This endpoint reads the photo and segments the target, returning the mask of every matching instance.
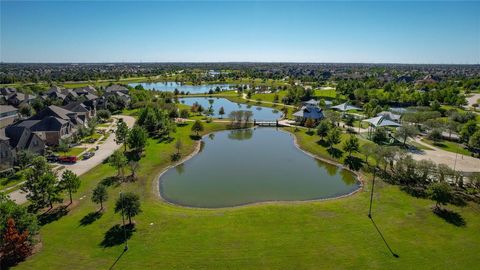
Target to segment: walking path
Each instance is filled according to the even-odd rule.
[[[115,136],[112,134],[107,138],[103,144],[98,144],[99,149],[96,151],[94,156],[86,160],[81,160],[73,164],[60,164],[64,167],[57,171],[59,176],[67,169],[73,171],[76,175],[81,175],[87,172],[96,166],[100,164],[112,154],[115,150],[119,149],[122,145],[116,144],[115,140]],[[20,190],[16,190],[8,194],[12,200],[19,204],[23,204],[27,201],[26,197],[26,193]],[[135,119],[130,116],[117,115],[119,116],[113,116],[114,119],[122,118],[129,128],[133,126]],[[109,128],[112,128],[116,121],[113,121]],[[18,184],[18,185],[23,184],[23,182]]]
[[[413,141],[434,150],[423,150],[420,152],[415,152],[411,153],[414,160],[430,160],[437,164],[445,164],[451,168],[459,171],[466,172],[480,172],[480,159],[469,156],[458,154],[441,149],[423,142],[418,137]]]

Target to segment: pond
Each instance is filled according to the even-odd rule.
[[[229,207],[259,202],[274,201],[291,201],[310,200],[328,198],[349,194],[359,188],[360,184],[353,173],[316,159],[304,153],[294,145],[292,134],[273,128],[250,129],[219,131],[203,137],[201,150],[198,154],[178,166],[168,169],[160,178],[159,188],[162,198],[170,202],[185,206],[208,208]]]
[[[222,118],[228,118],[229,113],[232,111],[241,110],[245,110],[252,111],[253,115],[253,119],[257,120],[268,121],[274,121],[281,118],[283,113],[275,109],[247,104],[236,103],[224,98],[212,97],[199,97],[195,98],[180,98],[178,102],[191,106],[196,102],[202,106],[206,111],[211,105],[214,112],[213,117],[220,118],[219,109],[223,106],[225,113]]]
[[[216,86],[223,90],[230,90],[231,85],[227,84],[215,84],[193,85],[188,85],[175,82],[160,82],[150,83],[146,82],[144,83],[131,83],[127,85],[134,87],[138,85],[142,85],[146,89],[152,90],[172,92],[176,89],[181,92],[189,93],[194,94],[207,93],[210,89],[215,90]]]

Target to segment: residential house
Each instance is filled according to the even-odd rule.
[[[15,159],[15,155],[10,146],[9,140],[10,140],[5,134],[5,129],[0,129],[0,172],[9,169],[13,167]]]
[[[3,128],[14,123],[15,122],[19,119],[18,109],[10,105],[0,105],[0,128]]]
[[[81,125],[85,125],[85,122],[81,119],[79,118],[77,113],[75,112],[70,111],[61,107],[53,105],[47,107],[33,116],[28,119],[29,120],[41,120],[49,116],[51,116],[62,119],[62,120],[67,121],[71,123],[73,127],[76,127]]]
[[[122,92],[120,93],[127,94],[128,96],[129,90],[125,86],[114,84],[115,85],[108,86],[105,90],[106,95],[108,93]]]
[[[23,126],[19,126],[15,125],[8,126],[8,127],[4,129],[0,129],[0,170],[11,168],[17,160],[16,161],[17,156],[20,151],[27,151],[41,155],[43,155],[45,148],[45,144],[43,140],[36,133],[32,132],[29,128]]]
[[[76,130],[70,121],[61,119],[57,117],[51,116],[47,116],[39,120],[25,120],[18,123],[14,125],[7,127],[7,136],[10,137],[8,132],[15,129],[22,130],[28,130],[32,132],[38,136],[46,145],[54,146],[59,144],[61,140],[66,139],[73,135]]]
[[[86,105],[79,101],[75,101],[77,102],[71,102],[64,106],[61,107],[64,109],[73,112],[77,113],[77,116],[85,123],[94,116],[95,116],[95,110],[90,110]]]
[[[18,108],[20,105],[24,104],[28,104],[36,98],[36,96],[35,95],[25,94],[19,92],[15,92],[15,93],[9,95],[6,99],[8,104]]]

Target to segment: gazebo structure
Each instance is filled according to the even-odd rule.
[[[318,120],[322,119],[324,117],[322,109],[318,106],[319,102],[315,100],[312,99],[304,103],[304,106],[301,107],[301,109],[293,114],[297,123],[303,123],[306,119],[310,118],[317,121]]]
[[[346,112],[350,110],[361,110],[361,108],[351,105],[350,105],[346,102],[338,105],[332,106],[331,105],[331,109],[336,110],[343,112]]]
[[[369,123],[370,126],[369,131],[369,137],[371,134],[372,128],[375,129],[379,127],[394,127],[394,128],[402,126],[398,122],[392,121],[389,117],[385,115],[379,114],[379,115],[373,118],[371,118],[363,120],[365,122]]]

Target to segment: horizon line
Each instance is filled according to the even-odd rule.
[[[480,62],[476,63],[425,63],[403,62],[323,62],[293,61],[138,61],[107,61],[103,62],[101,61],[97,62],[93,61],[79,62],[34,62],[22,62],[24,61],[16,62],[8,62],[0,61],[0,64],[346,64],[369,65],[433,65],[431,66],[437,65],[480,66]]]

